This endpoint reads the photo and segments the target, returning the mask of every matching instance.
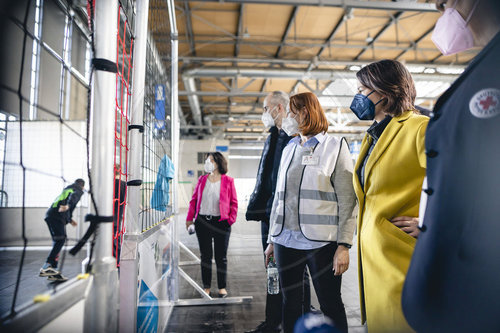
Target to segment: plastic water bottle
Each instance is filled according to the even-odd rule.
[[[274,256],[270,256],[269,262],[267,267],[268,293],[274,295],[274,294],[278,294],[280,289],[279,284],[279,276],[278,269],[274,260]]]

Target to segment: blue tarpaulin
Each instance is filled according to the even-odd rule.
[[[169,180],[173,178],[175,170],[172,162],[169,157],[165,155],[162,159],[159,168],[156,181],[153,192],[150,202],[151,208],[161,211],[165,211],[168,205],[169,199]]]

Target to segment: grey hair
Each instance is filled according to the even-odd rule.
[[[268,103],[275,105],[281,104],[286,109],[289,103],[290,99],[288,94],[282,91],[273,91],[269,96]]]

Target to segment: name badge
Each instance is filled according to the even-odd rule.
[[[318,165],[319,161],[319,157],[310,155],[306,155],[302,157],[302,165]]]

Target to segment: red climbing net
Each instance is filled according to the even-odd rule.
[[[133,64],[132,59],[132,55],[134,36],[131,28],[132,22],[129,16],[133,15],[133,11],[126,7],[120,2],[118,8],[117,47],[116,64],[117,64],[116,87],[115,129],[114,176],[114,186],[113,211],[114,220],[113,245],[113,255],[117,260],[117,266],[119,266],[120,251],[124,232],[125,232],[125,214],[127,190],[126,184],[128,172],[127,160],[129,148],[128,145],[128,127],[130,123],[131,77]]]

